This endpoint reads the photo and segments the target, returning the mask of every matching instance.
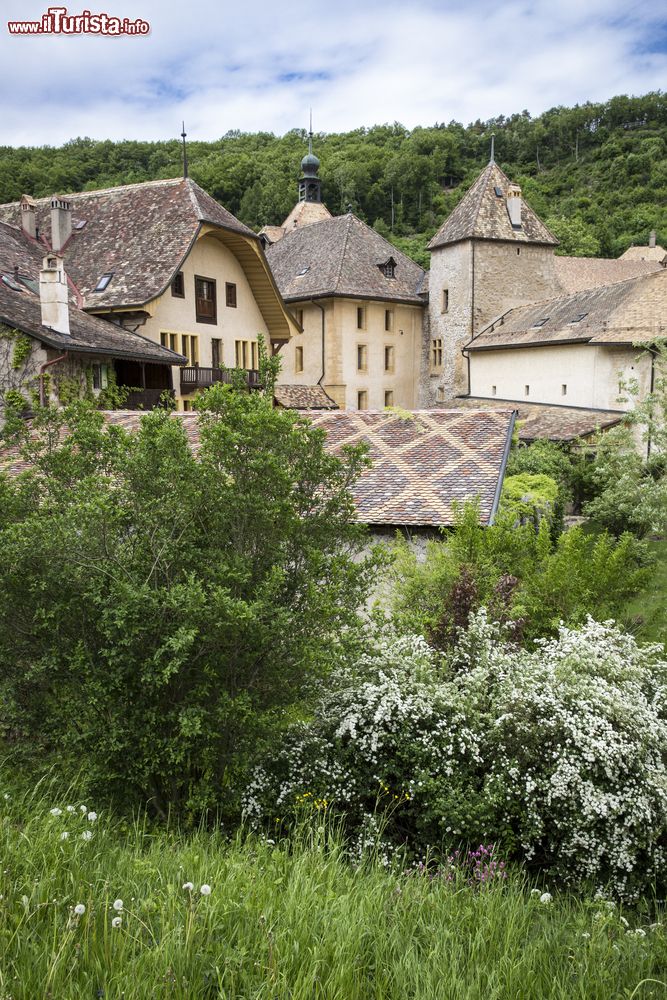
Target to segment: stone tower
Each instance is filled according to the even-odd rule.
[[[467,364],[461,353],[461,347],[487,324],[513,306],[556,296],[561,290],[555,274],[554,251],[557,240],[523,199],[520,187],[512,183],[495,162],[492,155],[490,162],[430,242],[429,317],[425,327],[421,380],[422,405],[429,406],[468,392]]]

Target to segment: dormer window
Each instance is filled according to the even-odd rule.
[[[47,267],[53,269],[57,268],[57,259],[53,257],[47,257]],[[99,284],[98,286],[95,290],[99,290]]]
[[[395,273],[396,263],[393,257],[390,257],[388,260],[378,265],[381,271],[385,277],[391,279],[395,278]]]
[[[109,284],[113,276],[113,272],[109,272],[102,275],[94,289],[94,292],[101,292],[105,290]],[[55,263],[51,266],[55,266]]]

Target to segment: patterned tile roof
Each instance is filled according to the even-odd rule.
[[[310,412],[307,416],[312,423],[326,432],[326,447],[336,454],[345,444],[368,444],[372,466],[364,471],[353,492],[359,521],[373,525],[440,527],[453,524],[453,503],[479,498],[482,523],[488,524],[495,515],[514,423],[515,410],[508,408],[502,411],[427,410],[404,413],[361,411]],[[104,414],[108,422],[132,430],[138,426],[141,415],[135,411],[112,411]],[[199,445],[197,413],[176,413],[173,418],[182,420],[192,448],[196,451]],[[10,473],[18,473],[27,466],[14,449],[5,449],[0,455],[0,469]]]
[[[267,258],[283,297],[288,301],[297,301],[313,297],[342,296],[400,301],[424,305],[424,300],[419,293],[425,273],[422,268],[354,215],[348,214],[294,229],[278,242],[267,248]],[[394,278],[386,278],[379,267],[392,257],[396,264]]]
[[[65,195],[72,208],[73,232],[65,248],[68,273],[84,296],[86,309],[142,305],[159,294],[166,288],[185,257],[202,223],[208,223],[255,240],[259,238],[189,178],[149,182]],[[50,198],[35,199],[37,222],[40,236],[51,243]],[[20,203],[0,204],[0,220],[21,229]],[[103,292],[94,292],[100,276],[113,272],[113,278]]]
[[[556,276],[564,292],[568,294],[615,283],[659,270],[660,264],[646,260],[626,258],[625,255],[618,259],[591,258],[564,256],[555,256],[554,261]]]
[[[259,236],[265,236],[269,243],[278,242],[287,233],[296,228],[306,226],[332,218],[331,213],[322,202],[303,201],[297,202],[281,226],[264,226],[260,231]]]
[[[522,199],[521,229],[513,229],[507,210],[507,190],[512,182],[495,162],[490,162],[429,243],[428,248],[432,249],[466,239],[488,239],[552,245],[557,245],[557,240],[526,202]]]
[[[586,438],[600,430],[604,430],[621,422],[625,414],[619,411],[601,410],[545,404],[517,402],[479,397],[465,397],[449,401],[446,406],[473,410],[484,409],[505,409],[509,406],[515,406],[518,412],[517,421],[519,439],[526,443],[543,438],[558,442],[569,442],[579,438]]]
[[[667,270],[661,268],[657,271],[621,282],[566,296],[515,308],[493,323],[466,345],[466,349],[472,351],[565,343],[584,343],[637,344],[667,337]]]
[[[367,524],[415,526],[445,526],[454,523],[453,503],[479,498],[482,523],[488,524],[495,514],[514,421],[514,410],[510,407],[503,411],[421,410],[408,413],[385,411],[339,411],[309,415],[314,425],[326,431],[328,447],[335,453],[346,445],[366,443],[373,465],[362,474],[353,491],[359,520]]]
[[[315,409],[332,410],[338,409],[338,405],[325,391],[321,386],[297,385],[276,385],[274,391],[274,401],[283,408],[305,410]]]

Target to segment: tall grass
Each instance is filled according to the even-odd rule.
[[[104,815],[87,819],[94,803],[56,797],[51,787],[43,785],[24,793],[0,793],[0,840],[2,855],[0,914],[0,1000],[194,998],[285,1000],[541,1000],[560,1000],[665,997],[667,993],[667,937],[662,926],[636,928],[640,918],[598,901],[553,893],[553,902],[541,902],[519,871],[483,889],[468,886],[463,875],[448,880],[386,869],[372,856],[357,868],[347,861],[336,833],[316,827],[278,845],[248,836],[229,842],[220,834],[203,831],[185,836],[173,830],[152,831],[141,822],[127,824]],[[211,886],[210,896],[200,893],[203,884]]]

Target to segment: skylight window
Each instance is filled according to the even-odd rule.
[[[109,272],[102,275],[94,289],[94,292],[101,292],[105,290],[109,284],[113,276],[113,272]]]
[[[542,318],[534,323],[532,326],[534,328],[538,328],[542,327],[548,322],[549,318],[548,316],[543,318]]]
[[[587,313],[583,313],[579,314],[569,322],[569,325],[573,325],[582,321],[589,314]]]
[[[494,190],[496,197],[501,198],[503,197],[503,192],[501,187],[497,186],[493,188],[495,189]]]
[[[297,271],[297,276],[302,276],[306,274],[310,269],[310,265],[303,267],[298,273]]]
[[[82,230],[86,225],[87,224],[87,220],[77,220],[74,224],[73,228],[78,231]]]

